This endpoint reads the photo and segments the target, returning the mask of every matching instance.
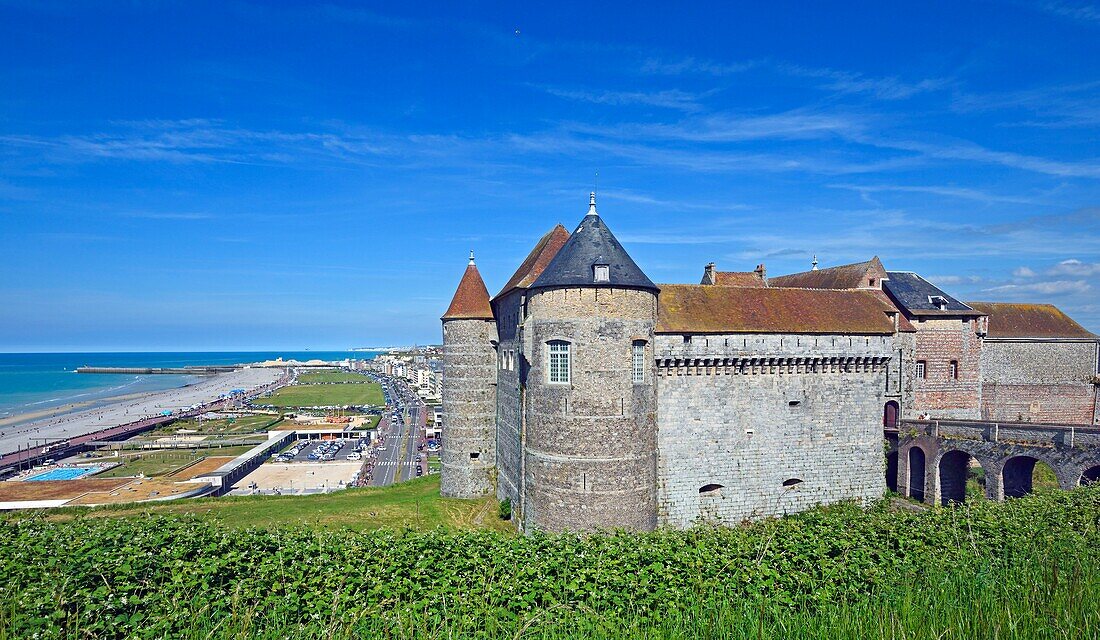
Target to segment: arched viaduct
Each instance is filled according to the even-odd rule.
[[[1100,481],[1100,428],[1086,426],[951,420],[916,421],[906,420],[901,422],[896,432],[887,431],[887,439],[892,445],[887,453],[887,485],[901,494],[931,504],[947,504],[964,501],[968,470],[973,459],[985,471],[985,498],[995,500],[1026,495],[1032,491],[1032,473],[1037,462],[1043,462],[1052,469],[1062,489],[1070,489],[1086,482]]]

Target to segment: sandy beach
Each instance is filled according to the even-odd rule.
[[[159,414],[166,410],[178,412],[196,404],[212,401],[234,389],[250,390],[274,382],[284,371],[278,368],[251,368],[211,376],[181,388],[122,396],[112,399],[106,404],[99,400],[65,406],[33,413],[13,416],[0,422],[0,453],[9,453],[45,441],[65,439]],[[98,406],[87,408],[91,403]]]

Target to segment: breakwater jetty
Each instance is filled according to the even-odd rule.
[[[77,368],[75,372],[86,374],[144,374],[209,375],[232,372],[242,368],[238,365],[223,365],[221,366],[196,366],[174,367],[100,367],[86,366]]]

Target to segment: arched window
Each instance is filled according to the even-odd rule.
[[[633,382],[637,384],[645,382],[645,356],[646,342],[642,340],[635,340],[632,344],[632,376]]]
[[[555,340],[548,343],[548,381],[551,383],[569,383],[571,378],[571,362],[570,343],[559,340]]]

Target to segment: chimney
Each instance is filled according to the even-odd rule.
[[[712,285],[716,284],[716,266],[714,262],[711,262],[707,264],[706,263],[702,284],[707,284]]]
[[[767,284],[766,268],[764,263],[762,263],[757,265],[754,271],[763,282]]]

